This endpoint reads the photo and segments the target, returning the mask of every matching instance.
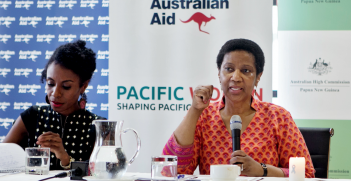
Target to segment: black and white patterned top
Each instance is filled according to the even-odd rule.
[[[95,127],[92,123],[93,120],[100,119],[106,119],[92,113],[87,110],[78,110],[66,117],[53,110],[50,105],[48,106],[33,106],[21,113],[21,117],[26,128],[29,134],[28,141],[28,147],[39,147],[36,144],[37,138],[42,134],[49,131],[60,134],[65,149],[68,154],[77,161],[88,161],[92,152],[94,146],[96,134]],[[51,152],[50,159],[50,170],[60,170],[64,169],[60,166],[60,160],[56,158],[55,154]]]

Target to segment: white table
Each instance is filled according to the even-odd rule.
[[[57,174],[63,172],[61,171],[50,171],[48,175],[30,175],[22,173],[12,174],[8,175],[0,174],[0,181],[38,181],[38,180],[53,176]],[[240,177],[235,181],[289,181],[289,178],[263,177],[265,178],[259,177]],[[135,173],[129,172],[125,174],[125,176],[119,180],[127,181],[131,181],[135,180],[139,178],[150,178],[151,174],[149,173]],[[351,181],[351,179],[320,179],[315,178],[311,179],[305,179],[305,181]],[[90,181],[110,181],[112,180],[101,179],[97,179],[91,176],[84,177],[85,180]],[[197,179],[196,180],[212,181],[209,175],[199,175]],[[54,178],[47,181],[68,181],[71,179],[68,177],[64,178]]]

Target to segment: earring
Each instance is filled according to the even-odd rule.
[[[87,101],[87,95],[84,93],[83,93],[79,96],[81,96],[81,98],[78,102],[79,105],[81,109],[85,109],[85,108]]]
[[[45,99],[46,103],[49,104],[50,104],[49,100],[47,95],[46,94]]]
[[[256,93],[257,86],[255,86],[254,89],[254,93],[257,97],[257,91]]]

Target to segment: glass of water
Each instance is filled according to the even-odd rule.
[[[44,148],[32,147],[28,147],[30,148],[25,148],[25,173],[27,174],[46,175],[49,173],[50,159],[50,148]]]
[[[164,155],[160,156],[155,156],[151,158],[151,176],[152,180],[177,180],[177,156],[167,155]]]

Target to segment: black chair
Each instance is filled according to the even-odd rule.
[[[330,140],[331,138],[334,134],[334,129],[332,128],[317,128],[299,127],[300,131],[302,134],[304,138],[312,160],[315,171],[316,169],[315,177],[318,178],[328,178],[329,163],[330,147]]]

